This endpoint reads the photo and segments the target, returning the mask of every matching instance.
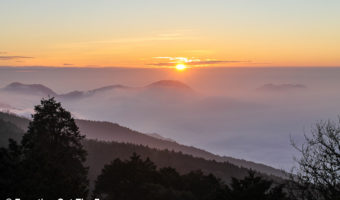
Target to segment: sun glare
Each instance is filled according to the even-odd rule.
[[[186,67],[184,64],[177,64],[176,67],[177,70],[181,71],[187,68]]]

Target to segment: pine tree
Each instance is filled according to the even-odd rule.
[[[36,105],[33,120],[29,125],[28,131],[23,137],[21,145],[23,158],[21,165],[22,173],[20,195],[24,198],[44,198],[48,199],[69,198],[75,198],[77,197],[86,198],[88,193],[88,185],[87,174],[88,170],[84,165],[86,158],[86,151],[84,150],[81,141],[85,138],[80,133],[78,128],[74,120],[69,112],[62,108],[60,103],[56,102],[54,98],[41,99],[41,105]]]
[[[273,181],[263,179],[262,177],[256,175],[254,171],[249,171],[248,176],[241,180],[234,178],[232,180],[231,186],[227,188],[228,198],[226,199],[235,200],[285,200],[287,199],[286,195],[283,191],[283,185],[274,186]]]
[[[114,199],[124,199],[128,200],[139,199],[147,199],[146,197],[150,192],[150,184],[155,182],[157,174],[156,170],[156,166],[149,159],[143,160],[140,157],[140,156],[134,153],[128,161],[122,161],[119,159],[114,160],[109,164],[103,167],[102,174],[98,176],[95,187],[94,194],[95,196],[100,198],[109,200]]]
[[[10,197],[15,197],[13,196],[19,197],[17,196],[22,193],[20,191],[21,185],[21,174],[23,174],[21,168],[20,170],[21,165],[21,161],[22,155],[21,147],[15,140],[11,139],[9,139],[9,143],[8,148],[0,148],[0,199],[6,199]]]

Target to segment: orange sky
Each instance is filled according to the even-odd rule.
[[[0,1],[0,22],[4,28],[0,31],[0,66],[64,66],[82,67],[91,66],[106,67],[110,66],[133,67],[171,67],[179,63],[185,63],[191,67],[208,66],[340,66],[340,15],[338,11],[340,4],[338,0],[320,1],[315,0],[257,1],[248,0],[236,1],[222,1],[218,0],[206,1],[180,0],[166,1],[147,0],[143,2],[139,1],[101,1],[79,0],[43,1],[33,0],[29,2],[23,2],[19,0]]]

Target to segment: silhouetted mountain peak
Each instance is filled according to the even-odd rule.
[[[111,85],[98,88],[91,90],[85,91],[81,91],[77,90],[62,94],[57,94],[51,89],[41,84],[25,84],[18,82],[13,82],[2,89],[5,91],[14,92],[22,94],[27,94],[43,96],[48,96],[48,95],[62,98],[67,99],[75,99],[87,97],[95,95],[100,93],[109,91],[113,90],[117,90],[134,89],[128,86],[120,85]],[[167,90],[184,92],[182,91],[192,91],[192,89],[187,85],[179,81],[173,80],[161,80],[150,84],[145,87],[146,89],[150,89],[158,91]]]
[[[65,94],[59,95],[60,97],[65,98],[72,99],[86,97],[94,95],[101,92],[104,92],[117,89],[128,89],[129,87],[122,85],[108,85],[110,86],[106,86],[102,87],[87,91],[78,91],[78,90],[70,92]]]
[[[57,94],[51,89],[41,84],[25,84],[18,82],[14,82],[4,87],[6,88],[3,88],[5,91],[22,93],[35,94],[47,96],[48,95],[56,96]]]
[[[104,92],[105,91],[116,89],[128,89],[129,87],[122,85],[108,85],[110,86],[106,86],[95,89],[88,91],[88,93]]]
[[[173,80],[161,80],[156,82],[155,82],[148,85],[147,87],[150,88],[172,88],[177,89],[192,90],[189,86],[179,81]]]

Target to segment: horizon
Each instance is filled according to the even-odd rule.
[[[130,199],[205,200],[209,199],[228,200],[261,199],[272,200],[340,200],[340,92],[340,0],[100,0],[0,0],[0,126],[0,199],[66,199],[125,200]]]
[[[50,69],[48,68],[55,69],[106,69],[157,69],[171,69],[176,70],[176,66],[160,67],[154,68],[156,67],[138,67],[130,66],[132,67],[124,66],[104,66],[100,67],[96,66],[41,66],[37,66],[31,65],[33,66],[0,66],[0,69],[7,69],[5,68],[14,69],[26,68],[39,69]],[[186,66],[186,69],[229,69],[236,69],[241,68],[248,69],[246,68],[253,69],[269,68],[278,69],[291,68],[289,69],[296,68],[307,68],[305,69],[312,68],[325,68],[323,69],[332,68],[340,68],[340,66],[212,66],[208,67],[206,66],[198,67],[194,67]]]

